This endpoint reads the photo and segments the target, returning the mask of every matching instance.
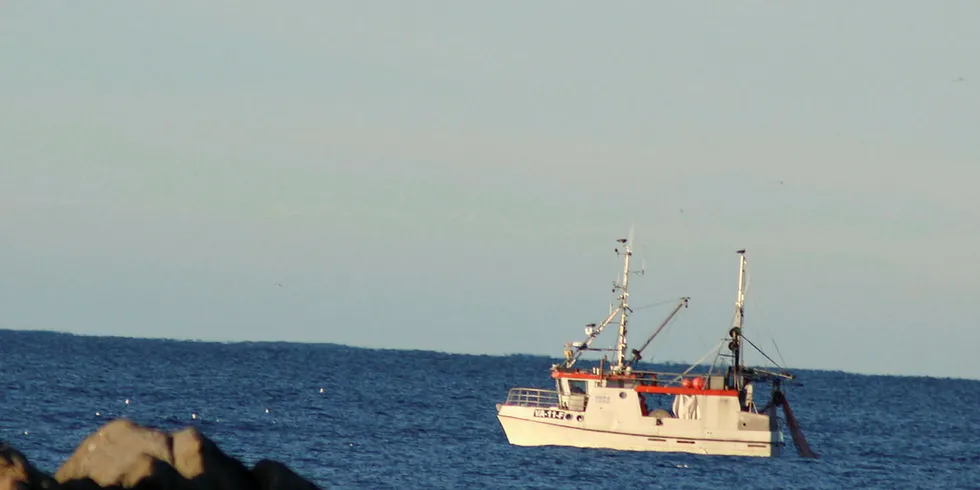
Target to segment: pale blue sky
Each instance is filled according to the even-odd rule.
[[[0,327],[173,338],[320,341],[372,347],[560,355],[563,342],[582,338],[582,325],[604,317],[618,264],[612,243],[634,223],[649,273],[634,284],[634,306],[690,295],[691,306],[651,349],[658,360],[695,360],[728,329],[735,292],[738,248],[747,248],[752,271],[745,334],[771,350],[771,335],[791,366],[865,372],[977,377],[980,211],[980,2],[653,2],[515,1],[475,2],[19,2],[0,6]],[[637,312],[631,331],[638,345],[670,309],[666,306]]]

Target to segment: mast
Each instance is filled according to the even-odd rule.
[[[640,271],[630,271],[631,245],[634,230],[630,229],[629,237],[615,240],[621,245],[613,250],[619,255],[624,255],[623,279],[621,285],[618,278],[612,282],[612,293],[619,291],[619,306],[612,308],[611,304],[609,314],[600,324],[589,323],[585,328],[586,338],[584,342],[565,343],[565,360],[563,364],[555,364],[552,368],[570,369],[577,361],[579,357],[584,351],[591,350],[591,344],[596,338],[618,315],[620,319],[615,363],[610,367],[613,373],[623,373],[630,364],[626,359],[627,345],[626,337],[627,333],[627,315],[633,312],[628,305],[628,286],[630,274],[645,274],[645,262]]]
[[[627,317],[629,309],[628,302],[628,287],[630,272],[629,268],[631,253],[631,244],[628,239],[619,239],[618,241],[624,245],[622,255],[624,255],[624,263],[623,280],[622,284],[616,287],[621,291],[620,300],[620,318],[617,344],[616,363],[613,369],[616,372],[622,372],[625,367],[626,358],[627,342],[626,338],[627,332]],[[616,254],[620,254],[618,249]]]
[[[734,325],[730,332],[732,340],[729,344],[729,348],[733,353],[733,371],[734,377],[733,384],[737,389],[741,389],[743,384],[741,373],[743,369],[742,336],[741,337],[744,314],[745,274],[745,268],[746,262],[744,249],[737,251],[740,263],[739,267],[738,284],[738,291],[735,306],[735,314]]]

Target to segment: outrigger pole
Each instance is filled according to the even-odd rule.
[[[683,297],[678,304],[661,324],[640,348],[632,350],[632,358],[629,362],[629,365],[633,365],[642,358],[641,354],[649,345],[652,341],[673,318],[680,310],[682,308],[688,307],[689,297]]]

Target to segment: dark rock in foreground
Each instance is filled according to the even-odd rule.
[[[318,490],[317,486],[293,472],[285,464],[270,460],[261,460],[251,469],[221,451],[215,443],[207,438],[195,428],[189,427],[171,434],[152,428],[141,426],[126,419],[116,419],[106,424],[85,439],[52,477],[34,468],[20,452],[0,441],[0,490],[90,490],[109,489],[170,490]]]
[[[0,442],[0,490],[16,490],[56,488],[58,484],[53,478],[35,469],[20,452],[5,443]]]

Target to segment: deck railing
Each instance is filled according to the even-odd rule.
[[[525,388],[511,388],[504,405],[510,405],[530,407],[554,407],[558,406],[559,399],[558,392],[553,390],[549,390]]]

